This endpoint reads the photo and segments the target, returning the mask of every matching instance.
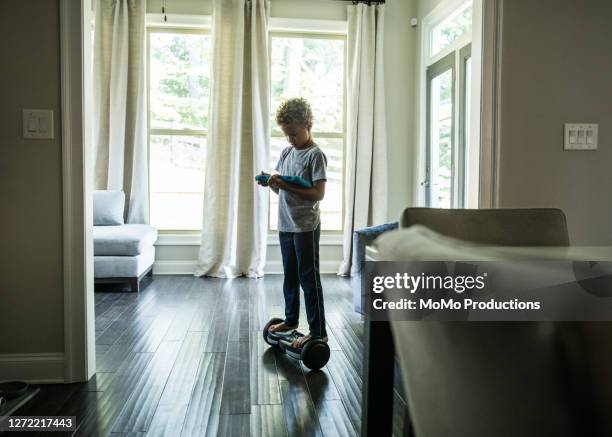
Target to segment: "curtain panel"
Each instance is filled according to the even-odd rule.
[[[146,0],[95,0],[93,75],[94,92],[93,97],[94,183],[97,190],[123,190],[126,196],[125,218],[128,223],[148,223],[148,169],[146,87],[145,28]]]
[[[385,116],[384,57],[384,4],[376,5],[357,4],[348,6],[348,79],[347,108],[348,120],[346,173],[345,188],[346,196],[343,244],[343,261],[339,268],[338,274],[344,276],[351,274],[352,238],[354,230],[385,222],[387,218],[387,146]]]
[[[268,191],[255,184],[254,176],[262,170],[269,167],[270,91],[268,28],[270,6],[268,0],[215,0],[213,6],[213,44],[209,133],[205,175],[204,208],[201,245],[196,276],[235,277],[244,275],[254,278],[263,276],[267,242],[268,216]]]

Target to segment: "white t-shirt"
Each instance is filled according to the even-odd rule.
[[[281,153],[276,169],[282,176],[298,176],[312,184],[319,180],[326,180],[326,174],[327,158],[321,149],[314,142],[309,148],[298,150],[291,146],[285,148]],[[279,190],[278,231],[283,232],[309,232],[315,230],[320,221],[319,201],[303,200],[296,194],[283,190]]]

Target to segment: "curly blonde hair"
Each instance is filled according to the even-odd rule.
[[[276,112],[276,121],[278,125],[287,124],[291,124],[308,125],[312,123],[313,116],[311,107],[307,100],[298,96],[297,98],[291,98],[286,100],[281,103]]]

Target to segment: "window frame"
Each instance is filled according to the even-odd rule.
[[[470,5],[474,8],[474,2],[471,0],[460,0],[458,1],[452,0],[445,9],[440,10],[438,14],[432,14],[427,22],[427,48],[426,55],[429,64],[434,63],[438,60],[445,57],[451,52],[457,50],[458,47],[462,47],[472,41],[472,28],[467,32],[452,42],[447,46],[435,53],[431,53],[433,45],[434,31],[438,25],[442,24],[446,20],[452,17],[458,16],[462,12]]]
[[[467,78],[467,62],[472,59],[472,43],[470,42],[457,51],[459,65],[458,72],[459,99],[458,130],[457,162],[458,166],[457,190],[454,194],[460,208],[466,208],[467,188],[467,180],[469,176],[467,172],[468,161],[467,152],[469,142],[467,125],[469,124],[471,115],[468,109],[471,104],[471,96],[467,94],[468,84],[471,78]]]
[[[348,62],[347,34],[346,27],[334,22],[330,25],[317,27],[318,20],[301,21],[301,20],[279,19],[277,27],[271,26],[268,35],[269,57],[269,71],[272,72],[272,38],[302,38],[339,40],[343,41],[344,47],[342,97],[342,132],[329,132],[313,130],[312,134],[315,141],[319,138],[342,139],[342,180],[341,225],[340,229],[330,230],[321,230],[321,235],[341,237],[344,232],[344,224],[346,204],[346,167],[347,135],[347,110]],[[270,125],[270,138],[285,138],[284,134],[276,132],[276,126]],[[271,229],[270,210],[268,216],[268,234],[277,235],[278,229]],[[296,24],[295,29],[291,30],[288,24]],[[313,29],[304,28],[308,23]],[[274,242],[278,241],[275,237]]]
[[[348,27],[347,21],[341,20],[324,20],[277,17],[269,17],[269,46],[271,51],[271,34],[296,34],[300,33],[309,37],[338,37],[344,39],[344,50],[343,125],[343,174],[342,229],[344,229],[346,186],[346,170],[347,105],[348,61],[348,49],[347,45]],[[210,34],[212,25],[212,17],[208,15],[180,14],[167,14],[167,22],[159,13],[147,13],[146,18],[147,42],[147,61],[150,55],[150,30],[169,29],[173,31],[184,29],[190,31],[200,31]],[[191,245],[199,243],[201,229],[196,230],[176,229],[164,229],[159,231],[160,237],[157,245]],[[343,230],[321,231],[321,246],[335,246],[342,243]],[[268,229],[268,245],[279,245],[277,230]],[[150,111],[149,96],[150,92],[149,67],[146,72],[147,111]],[[150,146],[149,142],[150,132],[150,116],[147,112],[147,160],[149,158]]]
[[[429,14],[423,19],[421,29],[420,65],[419,78],[419,120],[418,149],[419,153],[418,168],[419,182],[416,193],[417,205],[430,206],[430,187],[431,183],[429,171],[429,135],[429,97],[428,70],[442,60],[452,56],[454,60],[453,71],[453,125],[452,129],[453,159],[457,164],[453,170],[452,187],[451,195],[452,199],[452,208],[463,207],[469,203],[468,199],[469,194],[466,190],[469,184],[467,144],[464,121],[467,115],[461,107],[465,105],[465,87],[464,64],[464,52],[469,45],[470,54],[474,35],[475,11],[478,5],[478,0],[446,0],[441,3]],[[471,3],[473,11],[472,29],[432,56],[431,51],[432,38],[435,27],[449,17],[463,9]],[[463,163],[456,162],[462,155]],[[460,171],[462,180],[458,180]],[[475,114],[471,113],[470,118]]]
[[[455,136],[454,136],[456,120],[455,115],[457,75],[456,70],[454,53],[450,53],[445,57],[427,67],[426,76],[426,143],[426,178],[425,191],[426,205],[431,207],[432,181],[430,172],[432,157],[432,140],[431,135],[432,121],[431,116],[432,109],[430,104],[432,93],[432,83],[434,79],[449,71],[451,72],[451,105],[452,109],[451,118],[451,134],[450,138],[451,156],[451,184],[450,188],[451,202],[451,207],[455,206],[455,194],[456,179],[455,175],[456,171],[457,147]]]
[[[146,78],[147,134],[147,157],[148,185],[147,189],[148,193],[149,203],[151,202],[151,164],[150,160],[151,154],[150,147],[152,135],[167,136],[190,136],[208,139],[208,129],[151,129],[151,85],[150,78],[151,34],[156,33],[163,33],[197,35],[210,35],[210,17],[206,16],[192,16],[188,18],[177,19],[175,15],[175,21],[165,22],[156,19],[157,14],[147,14],[146,39],[146,55],[147,59]],[[164,228],[159,230],[160,233],[183,235],[201,234],[201,229]],[[151,221],[151,210],[149,207],[149,224]]]

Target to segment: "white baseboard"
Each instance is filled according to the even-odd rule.
[[[63,383],[65,379],[64,376],[64,353],[39,353],[37,354],[0,354],[0,381],[10,381],[14,380],[23,381],[30,383]]]
[[[155,261],[153,267],[153,275],[193,275],[196,269],[197,265],[197,261],[193,260],[194,261]]]
[[[155,261],[153,268],[153,273],[156,275],[192,275],[196,269],[197,265],[197,261],[193,260],[194,261]],[[336,274],[340,264],[340,260],[326,260],[320,262],[320,270],[322,274]],[[271,260],[266,263],[265,270],[265,274],[282,274],[283,272],[282,264],[281,260]]]

